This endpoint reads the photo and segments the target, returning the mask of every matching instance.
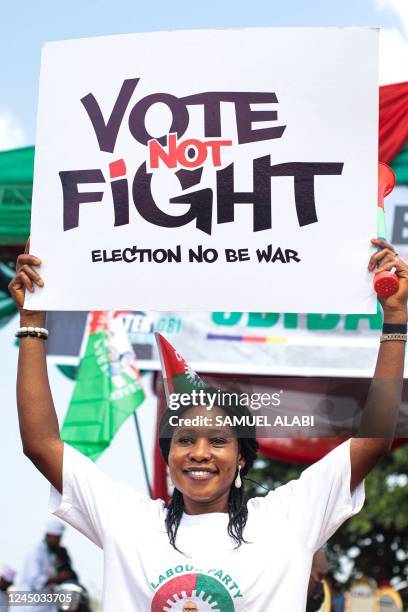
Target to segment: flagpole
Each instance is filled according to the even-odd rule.
[[[136,410],[133,413],[136,430],[139,446],[142,462],[143,468],[146,484],[150,497],[152,498],[152,490],[149,478],[146,461],[143,444],[138,420]]]

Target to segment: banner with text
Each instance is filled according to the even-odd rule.
[[[153,331],[159,331],[183,354],[187,355],[193,368],[197,371],[230,374],[252,374],[308,376],[371,377],[373,373],[378,349],[382,323],[381,314],[367,315],[311,314],[307,315],[268,313],[225,312],[199,313],[170,312],[166,313],[137,311],[123,314],[123,319],[136,355],[139,369],[160,370],[160,363]],[[52,312],[47,319],[47,326],[50,331],[47,352],[51,361],[61,364],[78,365],[82,340],[86,335],[86,320],[85,313]],[[65,343],[68,329],[70,342]]]
[[[258,311],[348,313],[375,313],[375,298],[367,265],[370,249],[369,238],[376,234],[378,131],[378,32],[374,29],[280,28],[146,33],[49,43],[44,47],[42,56],[33,199],[31,251],[42,259],[45,287],[26,297],[29,309],[66,310],[126,309],[173,311],[229,310]]]

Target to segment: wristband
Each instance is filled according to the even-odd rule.
[[[397,324],[384,323],[382,327],[382,333],[385,334],[407,334],[407,323]]]
[[[47,340],[49,334],[48,330],[44,328],[34,327],[20,327],[15,333],[16,338],[31,337],[37,337],[42,339]]]

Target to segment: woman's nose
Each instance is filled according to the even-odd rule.
[[[195,443],[190,450],[190,457],[196,461],[200,461],[209,460],[212,454],[211,447],[207,439],[198,439]]]

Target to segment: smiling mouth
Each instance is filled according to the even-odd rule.
[[[194,470],[184,470],[183,473],[189,478],[196,481],[206,481],[211,479],[217,475],[218,473],[217,471],[213,471],[196,469]]]

